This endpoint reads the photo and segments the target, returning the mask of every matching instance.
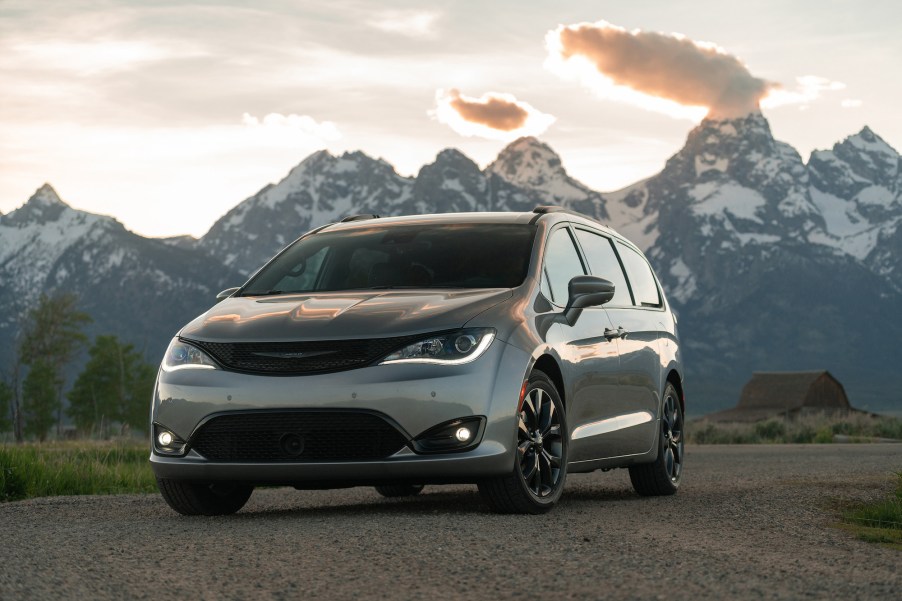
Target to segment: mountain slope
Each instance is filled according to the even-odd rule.
[[[90,313],[96,322],[89,327],[90,332],[116,334],[144,349],[155,359],[161,355],[168,340],[189,316],[197,315],[210,306],[216,293],[238,277],[220,263],[202,253],[142,237],[127,230],[113,218],[78,211],[65,204],[46,183],[23,206],[0,218],[0,298],[0,365],[8,365],[14,353],[16,336],[22,317],[42,291],[64,290],[76,293],[80,299],[80,308]]]
[[[264,187],[260,192],[242,202],[214,224],[198,244],[199,248],[245,274],[249,274],[284,246],[308,230],[352,214],[367,213],[385,216],[470,211],[526,211],[543,204],[562,204],[596,217],[607,218],[603,197],[567,175],[558,156],[546,145],[533,138],[521,138],[506,148],[485,171],[457,149],[442,150],[433,162],[422,167],[415,178],[402,177],[387,163],[358,152],[334,156],[325,151],[318,152],[305,159],[277,184]]]
[[[811,181],[825,182],[821,173],[809,170],[794,149],[774,139],[766,121],[759,113],[725,121],[705,120],[689,134],[686,145],[669,160],[661,173],[624,191],[607,196],[610,203],[632,201],[635,207],[625,223],[614,225],[627,233],[641,222],[653,224],[655,235],[647,253],[680,316],[688,374],[694,379],[701,412],[727,405],[753,370],[830,369],[846,383],[858,404],[882,406],[889,390],[902,388],[902,379],[893,375],[891,340],[902,333],[902,325],[861,319],[863,313],[889,315],[902,304],[902,298],[889,282],[859,255],[849,252],[829,233],[836,220],[823,207],[824,194],[858,194],[873,183],[862,175],[850,191],[825,183],[820,190]],[[880,182],[877,173],[867,174]]]
[[[854,404],[873,409],[890,408],[902,398],[902,380],[894,361],[902,326],[895,316],[902,302],[902,160],[894,149],[867,127],[826,150],[813,152],[807,165],[792,147],[774,139],[765,117],[758,112],[738,119],[703,121],[689,133],[685,146],[668,160],[661,173],[616,192],[599,194],[569,176],[555,151],[533,137],[513,141],[485,170],[457,150],[443,150],[413,178],[399,176],[390,164],[358,152],[336,156],[320,151],[305,159],[280,182],[265,187],[221,218],[203,238],[143,239],[112,219],[70,209],[45,185],[24,206],[0,218],[0,277],[6,285],[0,292],[0,360],[8,358],[19,317],[40,291],[64,287],[79,292],[97,321],[94,330],[119,333],[160,353],[173,330],[210,305],[216,290],[239,283],[287,243],[312,228],[354,213],[389,215],[463,211],[528,211],[537,205],[561,204],[610,224],[646,250],[679,316],[693,414],[732,406],[742,385],[754,370],[830,369],[845,385]]]

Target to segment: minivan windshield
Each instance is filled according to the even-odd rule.
[[[369,289],[422,288],[512,288],[520,285],[525,279],[536,229],[535,225],[521,224],[458,223],[452,224],[385,225],[317,233],[300,239],[260,271],[246,286],[241,296]]]

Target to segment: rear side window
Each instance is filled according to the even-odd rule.
[[[610,304],[615,305],[628,306],[633,305],[626,279],[611,242],[608,238],[583,229],[577,229],[577,236],[586,256],[593,275],[609,280],[615,285],[615,295]]]
[[[545,251],[543,281],[543,291],[546,295],[550,295],[552,301],[559,305],[565,305],[569,297],[568,285],[570,280],[576,275],[586,275],[569,230],[563,227],[556,230],[551,234]]]
[[[617,247],[631,284],[636,303],[640,306],[661,306],[661,300],[657,286],[649,264],[641,254],[617,240]]]

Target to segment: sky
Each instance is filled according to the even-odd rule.
[[[483,167],[518,135],[536,135],[557,151],[571,175],[600,191],[616,190],[658,172],[712,105],[730,108],[759,101],[776,137],[795,146],[806,160],[812,150],[825,148],[868,125],[896,149],[902,148],[902,79],[898,75],[902,57],[902,4],[896,1],[780,0],[617,1],[318,1],[197,2],[0,0],[0,212],[9,213],[46,181],[74,208],[115,216],[130,229],[146,236],[201,235],[223,214],[320,148],[335,153],[358,150],[389,161],[402,175],[413,175],[446,147],[457,147]],[[722,82],[726,80],[743,84],[729,103],[712,99]]]

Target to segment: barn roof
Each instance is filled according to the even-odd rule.
[[[755,372],[750,380],[743,388],[739,403],[735,408],[706,416],[714,421],[757,421],[776,415],[793,413],[803,410],[833,410],[848,411],[852,410],[842,385],[826,370],[796,372]]]

